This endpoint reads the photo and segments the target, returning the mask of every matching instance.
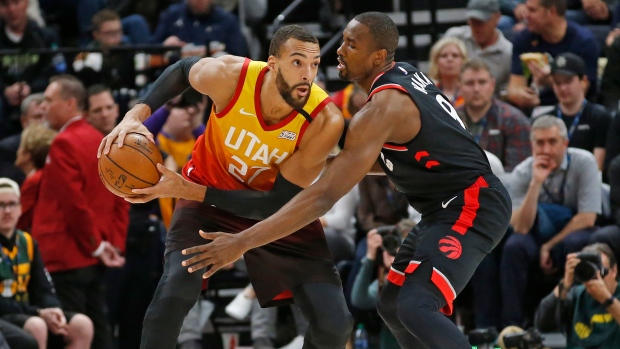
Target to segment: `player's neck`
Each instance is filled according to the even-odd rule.
[[[371,72],[366,78],[358,80],[357,83],[366,93],[370,93],[370,90],[375,80],[380,74],[385,72],[392,68],[395,64],[395,61],[386,62],[384,65],[378,67]]]
[[[475,123],[479,122],[487,113],[491,107],[493,103],[493,100],[490,100],[487,104],[481,107],[477,108],[466,104],[465,107],[467,113],[467,117],[472,121]]]
[[[286,118],[293,110],[293,109],[282,97],[277,87],[275,80],[276,76],[269,71],[268,71],[265,76],[260,93],[260,106],[264,121],[268,124],[274,124]]]
[[[548,26],[546,30],[540,34],[543,40],[548,43],[553,44],[557,44],[563,39],[566,34],[567,26],[567,22],[565,18],[559,18],[557,22],[552,25]]]
[[[584,97],[582,96],[581,98],[577,98],[566,103],[560,103],[560,109],[563,114],[566,115],[572,116],[577,114],[581,110],[583,103]]]

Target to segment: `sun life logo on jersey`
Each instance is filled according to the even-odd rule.
[[[277,137],[280,139],[286,139],[292,141],[294,141],[295,140],[297,135],[295,132],[283,130],[279,136]]]
[[[425,90],[426,86],[432,85],[432,81],[422,73],[421,72],[417,72],[412,75],[411,80],[412,86],[417,90],[425,94],[429,93]]]

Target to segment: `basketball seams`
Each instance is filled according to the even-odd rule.
[[[152,186],[156,185],[158,183],[151,183],[140,178],[131,173],[123,167],[121,166],[112,159],[106,153],[106,158],[113,164],[116,166],[126,174],[140,181],[148,184]]]
[[[150,158],[149,154],[147,154],[144,152],[143,152],[138,148],[128,144],[123,144],[123,146],[126,146],[135,150],[139,152],[143,155],[152,163],[155,168],[156,171],[158,172],[156,163]],[[113,143],[113,145],[116,145],[118,143]]]

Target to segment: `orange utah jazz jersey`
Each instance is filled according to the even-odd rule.
[[[265,75],[268,70],[266,63],[246,59],[243,66],[233,98],[221,112],[217,113],[213,109],[204,134],[198,138],[190,160],[183,168],[183,177],[196,183],[225,190],[253,189],[268,192],[272,187],[281,165],[295,151],[309,123],[330,101],[327,93],[313,83],[304,111],[309,117],[310,121],[301,113],[295,111],[276,124],[266,125],[261,111],[260,94]]]

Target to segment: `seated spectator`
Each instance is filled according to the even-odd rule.
[[[505,93],[510,76],[510,66],[505,63],[511,60],[512,52],[512,43],[506,39],[500,30],[496,28],[498,22],[500,17],[499,6],[499,0],[470,0],[467,5],[467,26],[454,27],[449,29],[445,34],[446,37],[455,37],[463,41],[467,49],[467,53],[471,60],[475,58],[482,60],[487,64],[492,76],[496,79],[495,88],[495,95],[499,97],[503,91]]]
[[[123,36],[123,29],[120,16],[112,10],[104,9],[97,13],[92,17],[93,39],[87,46],[88,48],[101,49],[105,52],[99,52],[81,53],[77,55],[73,63],[73,68],[77,75],[84,83],[87,86],[98,83],[108,86],[113,90],[119,89],[123,87],[131,88],[135,85],[134,52],[111,52],[106,50],[131,43]]]
[[[535,327],[543,332],[560,331],[566,333],[569,348],[616,348],[620,347],[620,293],[620,289],[617,278],[618,274],[617,260],[609,247],[604,244],[596,243],[585,247],[580,253],[590,253],[599,257],[603,268],[597,271],[592,279],[585,281],[581,284],[577,284],[577,277],[581,275],[576,266],[584,262],[578,253],[572,253],[567,256],[564,277],[551,293],[542,300],[538,309],[535,320]]]
[[[513,41],[513,50],[511,68],[511,75],[508,88],[508,101],[523,109],[529,109],[539,105],[552,105],[558,103],[551,88],[552,82],[549,65],[542,65],[538,62],[530,61],[525,68],[520,59],[521,54],[534,52],[547,53],[553,58],[561,53],[570,52],[579,56],[584,60],[586,74],[591,85],[586,95],[590,99],[596,96],[599,49],[593,34],[587,29],[578,24],[565,20],[566,0],[528,0],[527,5],[527,29],[517,34]]]
[[[455,108],[462,106],[463,102],[459,89],[460,87],[459,76],[461,67],[468,58],[465,44],[459,39],[452,37],[445,37],[436,42],[432,47],[430,53],[429,71],[428,76],[434,81],[437,86],[448,99]]]
[[[20,145],[17,152],[17,157],[15,164],[26,174],[26,178],[21,187],[21,209],[22,213],[19,221],[17,225],[18,230],[31,231],[34,209],[38,196],[43,167],[44,167],[51,143],[56,135],[56,131],[50,129],[42,125],[36,124],[32,124],[22,132]]]
[[[525,4],[525,0],[500,0],[500,8],[502,15],[498,23],[498,29],[504,32],[513,31],[520,31],[525,29],[525,24],[527,16],[527,7]]]
[[[87,121],[104,135],[108,135],[116,125],[119,114],[119,106],[115,102],[110,89],[103,85],[92,85],[87,90],[87,104],[85,116]]]
[[[33,240],[29,233],[17,229],[16,225],[21,214],[20,199],[20,192],[16,183],[6,178],[0,178],[0,205],[2,217],[0,221],[0,242],[3,258],[9,261],[0,266],[1,291],[0,304],[0,315],[3,319],[20,327],[35,338],[41,349],[58,342],[59,347],[89,349],[93,338],[93,325],[90,319],[82,314],[63,312],[49,280],[41,258],[37,243]]]
[[[533,122],[531,129],[532,156],[524,161],[515,168],[509,180],[508,188],[513,202],[513,211],[511,222],[514,232],[506,239],[501,259],[500,274],[502,297],[502,316],[504,325],[523,325],[525,293],[530,268],[537,264],[545,274],[552,274],[564,265],[566,254],[578,251],[587,244],[593,229],[597,214],[601,214],[601,182],[594,156],[585,150],[568,147],[568,139],[566,127],[563,121],[554,116],[541,116]]]
[[[395,254],[398,250],[388,251],[383,248],[383,237],[375,228],[368,232],[366,241],[367,247],[366,255],[361,259],[361,268],[356,275],[351,294],[351,304],[356,307],[363,310],[375,310],[378,302],[380,292],[386,281],[386,277],[395,258]],[[396,349],[400,348],[395,338],[384,323],[382,322],[380,334],[380,349]]]
[[[25,98],[21,104],[21,109],[20,122],[23,130],[31,124],[40,124],[45,122],[43,112],[40,105],[43,100],[43,93],[37,93],[36,94],[32,94]],[[20,144],[21,133],[19,133],[0,140],[0,157],[10,162],[14,162],[16,158],[17,150]]]
[[[248,56],[248,47],[241,31],[240,25],[236,16],[213,4],[211,0],[184,0],[179,3],[172,5],[161,14],[160,20],[153,37],[153,41],[168,46],[176,46],[183,47],[188,44],[200,47],[191,55],[210,56],[224,52],[234,55]]]
[[[602,171],[605,158],[605,150],[611,117],[603,106],[586,100],[585,93],[589,84],[584,62],[579,56],[569,52],[558,55],[551,64],[551,71],[553,91],[559,103],[549,114],[556,115],[563,120],[568,130],[569,147],[584,149],[594,154],[598,167]]]
[[[27,15],[28,0],[0,0],[0,48],[19,50],[20,54],[8,55],[2,55],[2,66],[0,70],[0,89],[2,93],[0,104],[0,139],[7,136],[20,133],[22,129],[19,121],[20,107],[23,100],[33,92],[42,92],[47,85],[48,78],[53,74],[52,59],[51,55],[42,55],[35,53],[28,53],[29,49],[50,48],[59,42],[53,33],[37,25],[34,21],[29,19]]]
[[[494,97],[493,93],[496,82],[487,64],[480,60],[472,60],[465,63],[461,71],[461,93],[465,104],[456,110],[474,138],[482,148],[497,156],[504,166],[505,171],[510,172],[518,164],[531,155],[531,150],[529,138],[530,132],[530,123],[523,113],[514,107]]]
[[[613,251],[617,259],[620,258],[620,156],[618,156],[609,164],[609,174],[608,174],[610,189],[610,202],[612,214],[613,224],[598,229],[592,236],[590,240],[591,243],[598,242],[607,244]]]

